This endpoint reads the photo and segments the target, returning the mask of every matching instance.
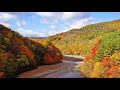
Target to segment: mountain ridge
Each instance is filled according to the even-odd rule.
[[[70,50],[74,48],[71,47],[79,46],[78,45],[80,46],[75,48],[77,49],[76,50],[78,49],[80,51],[79,48],[79,47],[82,47],[82,45],[87,44],[87,41],[88,43],[91,39],[91,41],[96,38],[100,36],[102,36],[110,32],[119,31],[120,25],[119,27],[120,21],[120,20],[115,20],[113,21],[100,23],[88,25],[79,29],[73,29],[67,32],[58,34],[57,35],[49,36],[48,39],[57,47],[61,50],[63,54],[69,54],[80,55],[80,53],[81,52],[75,53],[69,53],[74,51]],[[70,47],[69,51],[65,49],[67,48],[65,47]],[[84,54],[81,55],[85,55],[85,53],[86,52],[83,52]],[[75,44],[74,46],[70,46],[74,44]],[[80,44],[80,42],[82,43],[84,44]],[[86,48],[88,48],[87,46]]]

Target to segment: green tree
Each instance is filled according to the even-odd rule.
[[[18,54],[18,57],[17,62],[19,67],[21,68],[22,67],[29,66],[29,62],[26,56],[27,55],[21,55],[19,56]]]
[[[111,32],[113,33],[109,33],[103,37],[102,41],[97,52],[97,55],[96,59],[99,60],[100,60],[104,57],[109,57],[113,55],[111,54],[113,54],[120,51],[120,32]]]

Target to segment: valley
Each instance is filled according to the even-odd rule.
[[[28,71],[20,74],[20,76],[19,74],[17,78],[84,78],[79,72],[74,70],[77,65],[80,65],[80,67],[83,63],[83,58],[77,57],[76,59],[76,56],[66,55],[65,55],[63,60],[62,61],[62,62],[52,65],[49,65],[41,66],[34,70]],[[43,69],[44,67],[44,71]]]
[[[113,21],[105,22],[87,25],[79,29],[74,29],[44,38],[38,37],[34,37],[28,38],[30,37],[24,37],[17,32],[12,30],[9,28],[5,26],[0,24],[0,78],[12,78],[10,77],[19,78],[85,78],[83,77],[90,78],[120,78],[120,20],[115,20]]]

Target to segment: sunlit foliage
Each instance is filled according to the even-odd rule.
[[[0,77],[7,77],[12,76],[17,73],[28,70],[32,69],[36,67],[38,66],[36,65],[48,64],[52,64],[60,61],[61,59],[62,61],[62,54],[59,49],[54,46],[51,42],[47,41],[37,40],[37,42],[35,41],[22,36],[18,33],[2,25],[0,25]],[[50,51],[50,53],[46,53],[46,51]]]

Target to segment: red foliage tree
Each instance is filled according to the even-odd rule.
[[[95,46],[90,49],[90,54],[84,58],[86,59],[84,60],[88,60],[93,58],[96,57],[96,53],[99,47],[100,42],[101,44],[101,39],[98,39],[96,44],[95,45]]]
[[[106,78],[117,76],[118,72],[118,68],[116,68],[120,66],[116,66],[118,65],[112,60],[108,57],[104,57],[101,61],[101,63],[106,69],[106,70],[103,76]]]
[[[55,63],[55,61],[51,56],[49,53],[46,53],[44,57],[44,64],[51,64]]]
[[[108,57],[104,57],[101,61],[101,63],[105,66],[109,67],[114,66],[116,65],[114,61],[113,61]]]
[[[105,79],[106,78],[113,77],[117,76],[115,75],[119,73],[118,72],[117,66],[113,66],[107,70],[104,74]]]
[[[89,56],[86,56],[84,60],[89,60],[93,57],[91,55],[87,55]]]
[[[19,47],[20,51],[20,54],[24,54],[25,55],[29,58],[33,59],[34,58],[34,54],[33,53],[29,48],[23,45]]]
[[[63,55],[61,53],[58,48],[56,48],[51,42],[49,45],[49,49],[45,51],[44,62],[44,64],[54,64],[52,63],[61,62],[59,61],[63,59]]]

